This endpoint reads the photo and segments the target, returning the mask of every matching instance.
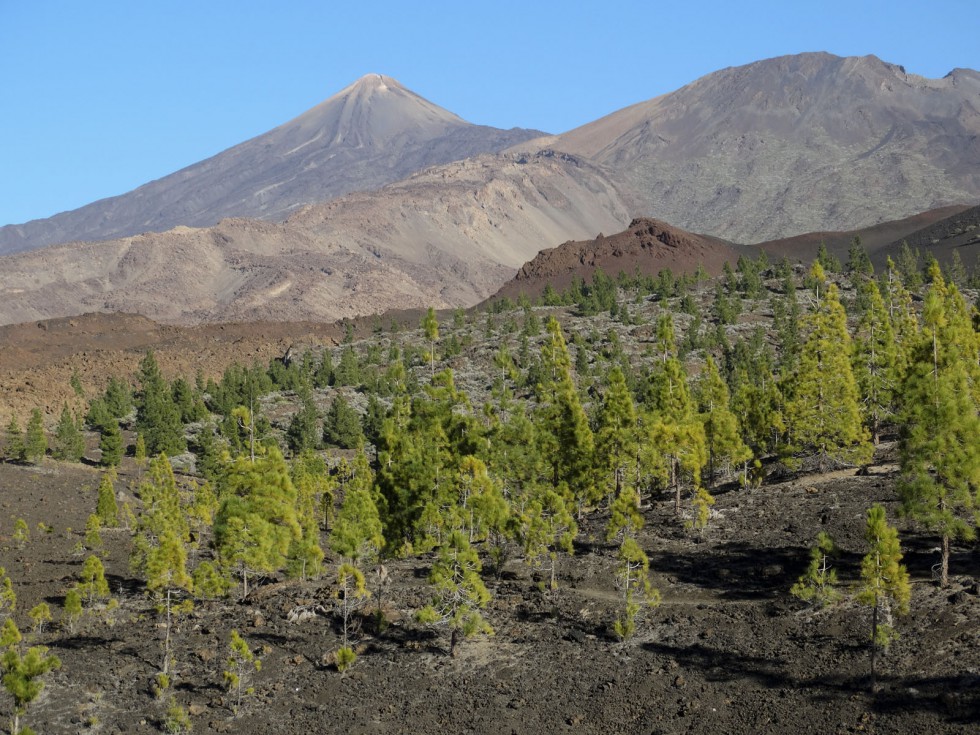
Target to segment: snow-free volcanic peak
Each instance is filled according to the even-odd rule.
[[[45,219],[0,228],[0,254],[29,250],[60,242],[101,240],[185,226],[210,226],[227,217],[250,217],[274,221],[283,219],[301,207],[330,200],[354,191],[374,190],[428,167],[501,150],[542,134],[538,131],[519,129],[504,130],[472,124],[405,88],[391,77],[370,73],[297,117],[268,132],[126,194],[103,200]]]

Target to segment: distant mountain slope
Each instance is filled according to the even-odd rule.
[[[958,254],[965,268],[980,273],[980,206],[975,206],[955,213],[940,220],[925,224],[913,232],[904,235],[876,252],[872,258],[876,266],[881,267],[886,263],[887,256],[896,261],[904,241],[914,250],[919,250],[921,256],[931,255],[945,266],[951,264],[954,251]]]
[[[676,274],[694,272],[699,263],[711,274],[720,274],[725,262],[734,263],[742,253],[754,258],[757,254],[756,248],[737,245],[712,237],[690,233],[658,220],[650,218],[639,218],[632,221],[625,231],[585,241],[569,241],[555,248],[543,250],[521,268],[516,275],[497,291],[493,298],[505,297],[516,298],[523,294],[532,297],[539,296],[549,284],[558,291],[565,289],[576,279],[590,280],[598,268],[614,278],[621,272],[654,275],[667,268]]]
[[[601,229],[618,230],[629,221],[629,214],[615,186],[593,165],[566,154],[541,153],[533,155],[486,155],[429,169],[374,193],[359,193],[299,211],[282,224],[248,219],[228,219],[211,228],[182,228],[96,243],[71,243],[0,258],[0,325],[99,311],[136,312],[160,322],[182,324],[228,321],[328,321],[398,308],[471,306],[492,293],[544,245],[590,235]]]
[[[883,265],[891,247],[921,230],[954,217],[972,208],[962,205],[953,205],[923,212],[904,218],[881,223],[868,227],[845,231],[819,231],[760,243],[756,246],[767,252],[772,259],[786,258],[808,262],[815,258],[821,244],[825,245],[828,251],[839,258],[842,262],[846,262],[849,249],[855,237],[860,238],[862,246],[866,249],[875,265]]]
[[[390,78],[371,73],[295,119],[271,131],[133,191],[45,219],[0,228],[0,254],[28,250],[59,242],[98,240],[166,230],[178,225],[209,226],[226,217],[249,217],[275,221],[308,204],[325,201],[353,191],[372,190],[401,179],[426,167],[500,150],[541,133],[522,129],[503,130],[471,124],[422,98]]]
[[[842,58],[824,53],[809,53],[766,60],[712,73],[676,91],[624,109],[559,136],[545,138],[536,144],[592,158],[628,183],[635,214],[658,217],[684,228],[742,242],[755,242],[820,230],[849,230],[955,203],[971,204],[980,199],[980,72],[958,68],[939,81],[918,77],[873,56]]]

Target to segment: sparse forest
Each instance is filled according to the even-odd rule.
[[[414,326],[377,319],[372,333],[329,348],[301,346],[269,364],[233,364],[221,376],[164,376],[150,351],[135,375],[108,376],[104,386],[78,386],[87,408],[76,415],[66,403],[49,437],[39,411],[6,427],[4,476],[81,463],[92,487],[62,502],[81,518],[74,529],[51,528],[40,504],[32,527],[0,523],[7,540],[2,671],[14,733],[25,721],[89,731],[245,729],[283,732],[324,712],[302,698],[298,675],[366,684],[385,661],[442,682],[424,666],[459,672],[464,689],[479,669],[552,646],[575,645],[609,661],[597,670],[609,693],[624,685],[623,671],[659,680],[682,701],[669,706],[711,730],[705,708],[719,706],[709,682],[774,678],[790,644],[803,664],[784,684],[842,697],[868,692],[856,707],[883,721],[894,713],[957,732],[977,713],[977,653],[933,662],[933,676],[973,677],[971,686],[930,685],[892,667],[889,650],[905,645],[905,656],[921,655],[916,624],[958,594],[966,626],[952,634],[959,651],[975,643],[978,614],[976,529],[980,510],[980,330],[976,279],[907,257],[875,274],[858,241],[844,265],[823,251],[812,265],[741,258],[720,276],[603,274],[533,300],[498,300],[479,310],[427,314]],[[41,565],[22,550],[64,534],[77,572],[20,606],[18,569]],[[759,604],[761,618],[785,618],[786,640],[726,654],[724,626],[740,614],[732,603]],[[114,693],[73,684],[72,657],[110,660],[124,686],[128,716],[115,711]],[[770,707],[768,723],[750,718],[752,685],[726,727],[781,730],[794,716]],[[610,731],[666,726],[619,701]],[[48,680],[82,715],[33,704]],[[362,731],[370,718],[411,717],[410,704],[397,713],[351,711]],[[501,678],[502,708],[533,708]],[[273,702],[288,696],[292,713],[272,720]],[[568,728],[602,731],[586,712]],[[699,696],[686,686],[694,670],[703,672]],[[913,687],[929,706],[902,705]],[[447,713],[443,722],[457,730],[465,721]],[[908,533],[913,555],[902,561]]]

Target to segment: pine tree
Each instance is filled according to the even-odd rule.
[[[304,397],[301,401],[301,408],[292,416],[286,435],[290,449],[296,454],[317,448],[319,444],[319,415],[310,397]]]
[[[218,492],[221,502],[214,524],[215,545],[222,561],[236,568],[242,579],[243,597],[247,597],[249,574],[270,574],[284,568],[292,541],[302,538],[302,530],[296,518],[296,493],[285,462],[277,449],[271,447],[266,454],[257,456],[254,463],[240,457],[228,464],[218,482]]]
[[[893,419],[895,412],[896,396],[900,381],[899,364],[893,329],[885,308],[885,304],[878,287],[874,281],[869,281],[859,286],[866,295],[867,307],[860,322],[854,344],[853,368],[861,400],[861,410],[864,424],[870,433],[873,443],[878,444],[883,424]]]
[[[807,317],[807,334],[796,373],[790,383],[793,392],[787,402],[788,443],[784,450],[784,460],[789,464],[797,463],[792,455],[802,452],[815,455],[822,469],[828,462],[863,463],[870,459],[873,448],[862,424],[857,386],[850,363],[851,341],[846,324],[846,316],[838,298],[838,288],[832,283],[825,291],[817,310]]]
[[[973,330],[965,303],[955,286],[947,287],[937,269],[925,299],[922,336],[911,356],[911,362],[902,389],[900,460],[902,476],[899,487],[905,513],[938,532],[941,538],[940,585],[947,587],[951,539],[955,538],[974,539],[975,529],[971,521],[977,502],[976,494],[980,482],[980,336]]]
[[[140,390],[137,401],[137,414],[136,429],[145,441],[147,451],[151,456],[162,452],[170,456],[181,453],[185,448],[180,410],[173,400],[171,391],[161,374],[152,349],[146,355],[140,364],[139,376]]]
[[[433,565],[429,580],[435,591],[435,595],[431,604],[419,611],[417,617],[420,622],[447,626],[451,632],[450,655],[455,656],[457,644],[461,638],[467,638],[480,633],[492,634],[492,629],[479,612],[490,602],[490,595],[479,575],[482,567],[476,552],[471,546],[462,532],[454,531],[440,549],[438,559]]]
[[[637,454],[639,450],[637,416],[631,395],[621,368],[617,365],[612,368],[607,377],[607,388],[602,397],[595,436],[595,454],[598,467],[600,488],[603,495],[608,498],[614,498],[620,495],[627,483],[631,483],[635,492],[635,472],[629,471],[635,467]]]
[[[56,656],[47,654],[49,649],[43,646],[30,647],[23,656],[16,645],[10,645],[0,659],[3,672],[2,683],[14,700],[14,712],[11,730],[12,735],[29,732],[20,728],[20,718],[25,715],[30,704],[37,699],[44,687],[43,676],[52,670],[60,668],[61,662]],[[20,640],[19,632],[15,639]]]
[[[350,480],[346,485],[340,509],[330,534],[329,547],[336,553],[342,557],[356,563],[376,559],[385,543],[382,525],[373,489],[373,476],[365,453],[361,449],[355,459]]]
[[[54,439],[54,445],[52,449],[52,455],[55,459],[73,462],[78,462],[84,454],[85,447],[84,438],[73,415],[65,402],[56,429]]]
[[[80,575],[80,581],[77,587],[79,593],[89,605],[102,600],[109,598],[110,594],[108,583],[105,577],[104,567],[98,556],[91,555],[84,562]]]
[[[658,359],[650,373],[644,396],[646,412],[641,421],[645,431],[645,465],[655,476],[665,472],[668,488],[674,491],[676,514],[681,514],[682,475],[689,476],[692,486],[699,486],[701,468],[707,463],[707,445],[703,426],[696,413],[696,407],[687,384],[687,376],[676,354],[672,321],[669,315],[663,315],[658,322],[656,341]],[[663,462],[663,468],[653,469],[650,464]]]
[[[32,410],[29,422],[27,426],[24,453],[24,459],[33,464],[40,464],[44,457],[48,448],[48,444],[46,436],[44,432],[42,415],[39,409],[36,408]]]
[[[249,647],[238,631],[232,629],[229,644],[229,655],[223,675],[223,679],[225,686],[229,691],[233,691],[236,697],[235,712],[239,711],[241,707],[243,696],[251,696],[254,692],[254,688],[248,685],[251,674],[261,671],[261,661]]]
[[[356,654],[350,642],[351,616],[370,595],[366,587],[366,582],[363,572],[356,566],[349,562],[340,564],[337,575],[336,594],[340,601],[342,624],[342,647],[334,654],[338,671],[343,672],[353,664],[356,659]]]
[[[162,667],[158,679],[161,689],[166,689],[172,667],[172,633],[175,617],[181,613],[189,610],[189,605],[175,605],[175,598],[182,593],[189,593],[192,589],[193,581],[186,568],[187,556],[184,542],[172,529],[166,528],[160,536],[157,543],[148,553],[146,565],[146,581],[148,590],[162,596],[165,619],[165,632]]]
[[[551,589],[557,589],[558,561],[560,551],[570,555],[574,553],[573,542],[578,530],[577,524],[563,497],[548,485],[542,483],[533,487],[526,493],[527,499],[523,506],[523,512],[518,515],[519,535],[527,564],[533,568],[542,568],[547,558],[550,581],[549,585]]]
[[[96,514],[102,526],[109,528],[116,528],[120,526],[118,508],[116,500],[114,486],[116,475],[114,470],[110,469],[103,476],[98,489],[98,497],[96,509]]]
[[[337,392],[325,416],[323,428],[323,438],[327,444],[345,449],[355,449],[361,446],[364,440],[360,416],[356,409],[351,406],[342,393]]]
[[[435,343],[439,340],[439,324],[434,309],[429,307],[422,321],[421,326],[430,345],[429,357],[430,359],[430,372],[433,377],[434,375]]]
[[[737,418],[730,409],[730,397],[728,388],[722,378],[712,357],[708,356],[698,384],[697,396],[701,422],[704,428],[708,457],[708,472],[707,479],[710,487],[714,482],[717,468],[719,464],[732,465],[743,462],[751,457],[751,450],[743,443],[739,430]]]
[[[625,608],[623,616],[614,622],[613,629],[618,638],[624,640],[632,636],[635,631],[638,617],[644,607],[654,607],[660,604],[661,598],[660,591],[653,587],[649,575],[649,559],[633,536],[626,535],[623,540],[618,553],[617,583],[624,597]]]
[[[24,434],[17,421],[16,416],[12,416],[6,430],[6,439],[5,456],[8,461],[26,461],[26,448]]]
[[[124,449],[123,442],[123,438],[116,420],[110,419],[106,425],[101,430],[99,447],[101,452],[100,459],[100,465],[104,467],[118,467],[121,463]]]
[[[896,530],[887,524],[884,507],[877,504],[868,510],[865,536],[869,546],[869,552],[861,561],[861,584],[859,588],[857,598],[860,603],[872,608],[871,655],[871,686],[874,691],[876,684],[876,655],[879,648],[885,649],[896,636],[894,630],[888,621],[890,617],[891,605],[894,604],[899,614],[907,614],[910,598],[909,576],[905,566],[901,564],[902,555]]]
[[[570,355],[559,323],[552,317],[547,324],[547,335],[542,347],[542,365],[545,378],[536,390],[539,397],[539,407],[537,411],[538,433],[542,455],[551,459],[553,488],[565,487],[580,510],[596,500],[593,464],[594,438],[572,377]]]
[[[838,582],[836,570],[830,566],[830,559],[837,553],[837,549],[831,537],[821,530],[817,537],[817,543],[810,551],[810,562],[806,570],[790,590],[791,594],[804,602],[808,602],[820,607],[824,607],[834,602],[840,597],[840,592],[835,588]]]

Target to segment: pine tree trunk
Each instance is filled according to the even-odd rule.
[[[948,533],[942,535],[941,556],[941,565],[940,584],[941,588],[947,588],[949,585],[948,571],[949,567],[950,547],[950,537]]]
[[[878,613],[879,607],[877,603],[873,606],[872,629],[871,664],[871,691],[875,692],[877,688],[876,683],[876,656],[878,645],[877,637],[878,627]]]
[[[163,673],[169,675],[170,652],[171,630],[171,591],[168,587],[166,599],[166,627],[164,652]]]
[[[458,642],[458,637],[459,633],[457,629],[453,628],[451,632],[450,649],[450,656],[455,658],[456,654],[456,649]]]

